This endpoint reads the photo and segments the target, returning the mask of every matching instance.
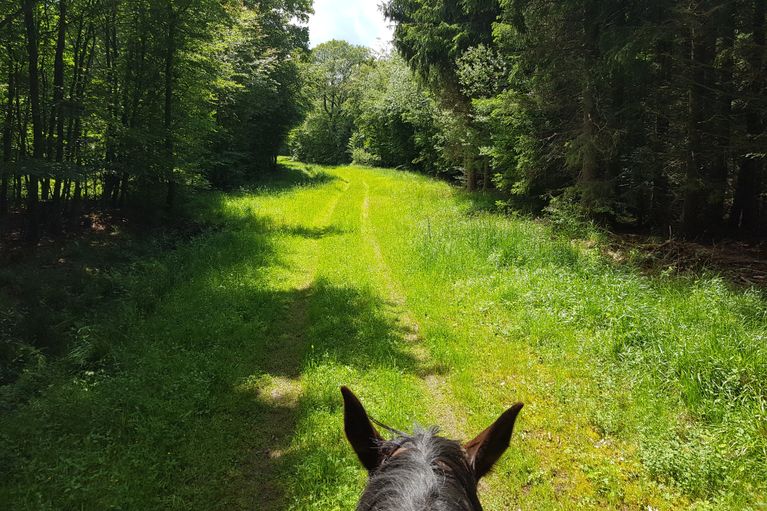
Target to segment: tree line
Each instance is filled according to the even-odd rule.
[[[453,116],[419,80],[399,55],[388,52],[375,52],[368,48],[351,44],[345,41],[334,40],[318,45],[300,66],[300,72],[303,78],[307,112],[301,124],[289,134],[288,145],[293,157],[301,161],[324,164],[342,164],[352,162],[365,165],[408,169],[434,174],[455,174],[450,147],[459,136],[454,128]]]
[[[142,208],[154,200],[173,208],[178,183],[205,181],[219,187],[236,186],[254,169],[273,166],[286,141],[292,154],[300,160],[331,164],[351,161],[450,175],[471,189],[494,187],[524,206],[592,217],[610,225],[695,237],[765,235],[767,76],[764,0],[631,1],[457,0],[388,0],[382,11],[395,24],[394,54],[381,54],[341,41],[331,41],[307,52],[309,0],[0,0],[0,127],[2,138],[0,215],[24,214],[28,238],[77,227],[86,206],[115,207],[139,198]]]
[[[530,0],[464,2],[456,0],[388,0],[383,10],[395,24],[395,45],[400,54],[459,121],[463,143],[455,161],[470,188],[476,187],[486,166],[498,187],[515,197],[528,199],[542,205],[556,199],[558,205],[568,204],[599,219],[636,228],[677,231],[688,237],[765,233],[767,71],[764,0],[625,1],[583,0],[555,2]]]
[[[78,227],[84,209],[93,203],[105,208],[122,206],[131,201],[146,209],[155,198],[171,210],[176,202],[178,184],[205,180],[222,185],[238,180],[236,175],[274,164],[288,130],[301,119],[300,80],[297,62],[308,47],[308,32],[304,26],[311,8],[311,0],[0,0],[0,125],[2,140],[2,166],[0,170],[0,218],[16,213],[24,216],[26,237],[33,242],[44,232],[55,233]]]

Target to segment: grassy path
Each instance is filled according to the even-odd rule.
[[[509,452],[480,489],[486,509],[760,509],[764,502],[767,430],[760,430],[759,401],[745,400],[721,412],[704,394],[706,356],[696,360],[695,344],[728,330],[741,348],[767,330],[761,297],[729,291],[715,280],[658,282],[604,264],[596,253],[554,236],[542,225],[483,212],[483,204],[441,183],[406,173],[361,168],[309,169],[295,164],[282,182],[200,207],[221,228],[145,269],[125,291],[126,299],[110,321],[94,326],[94,335],[109,339],[109,351],[92,368],[58,380],[31,400],[0,416],[0,500],[14,509],[352,510],[366,477],[343,438],[339,385],[350,385],[376,418],[404,430],[414,424],[438,424],[450,437],[467,438],[481,430],[509,405],[519,400],[526,402]],[[166,282],[163,297],[151,305],[142,300],[146,282]],[[741,379],[759,374],[762,352],[755,350],[753,367],[745,364]],[[665,343],[683,341],[684,363],[672,359]],[[698,402],[684,370],[697,370]]]
[[[396,313],[400,327],[405,333],[405,339],[409,344],[413,356],[424,368],[433,363],[429,351],[424,345],[421,333],[421,327],[411,311],[407,307],[407,299],[400,282],[396,280],[384,257],[381,247],[376,237],[375,230],[370,219],[370,187],[367,181],[363,181],[365,190],[364,199],[362,205],[361,231],[364,238],[371,248],[374,256],[375,266],[382,278],[384,295],[397,306]],[[434,424],[438,424],[444,433],[452,438],[468,438],[464,422],[459,412],[450,409],[450,402],[443,391],[444,382],[439,379],[438,371],[423,373],[422,376],[428,388],[430,410]]]
[[[331,230],[333,215],[340,199],[347,187],[342,187],[329,194],[329,203],[317,218],[301,218],[301,224],[290,226],[298,232],[307,234],[307,240],[303,242],[298,255],[301,278],[294,283],[292,302],[283,305],[284,314],[275,323],[276,342],[269,343],[267,361],[261,369],[263,373],[250,389],[258,394],[259,399],[270,406],[256,425],[248,456],[243,460],[244,466],[237,481],[232,485],[232,495],[238,495],[237,506],[246,509],[280,509],[285,497],[280,484],[279,460],[289,443],[290,434],[295,426],[295,410],[302,393],[300,377],[300,363],[307,348],[305,331],[309,328],[308,309],[316,279],[316,269],[320,253],[319,237]],[[231,508],[232,503],[227,501],[223,508]],[[264,456],[270,460],[272,464],[264,464]]]

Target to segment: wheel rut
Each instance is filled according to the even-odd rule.
[[[303,393],[301,377],[301,365],[307,346],[306,332],[309,325],[309,311],[317,275],[317,266],[321,253],[321,239],[307,240],[303,260],[306,264],[300,269],[303,276],[289,292],[290,299],[280,304],[282,312],[274,322],[269,335],[264,358],[259,364],[259,371],[244,382],[241,389],[256,398],[259,415],[255,421],[251,443],[238,468],[236,480],[233,484],[234,492],[234,505],[227,501],[220,509],[257,509],[261,511],[275,511],[287,508],[285,491],[279,478],[285,467],[284,461],[297,421],[297,409]],[[311,227],[325,228],[330,227],[334,214],[341,199],[349,187],[348,183],[330,199],[325,209]]]
[[[467,425],[464,417],[456,415],[451,406],[450,392],[444,379],[435,368],[434,362],[421,334],[422,328],[413,313],[407,307],[406,295],[400,283],[395,277],[384,256],[370,217],[370,185],[364,181],[364,196],[361,206],[361,235],[373,252],[375,264],[381,277],[386,297],[394,307],[397,317],[398,324],[414,358],[420,363],[422,371],[422,378],[431,398],[429,409],[441,430],[449,437],[462,439],[466,437]]]

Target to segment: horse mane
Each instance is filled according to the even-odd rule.
[[[411,435],[401,435],[390,441],[381,441],[379,448],[385,460],[377,470],[371,474],[366,488],[357,507],[358,511],[482,511],[476,492],[477,482],[462,447],[458,442],[438,436],[438,428],[418,429]]]

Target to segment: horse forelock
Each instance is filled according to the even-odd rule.
[[[476,481],[467,461],[464,450],[458,442],[438,436],[436,427],[428,430],[417,429],[413,435],[404,435],[389,441],[381,443],[380,448],[384,460],[379,468],[371,474],[366,489],[357,507],[357,511],[482,511],[476,493]]]

